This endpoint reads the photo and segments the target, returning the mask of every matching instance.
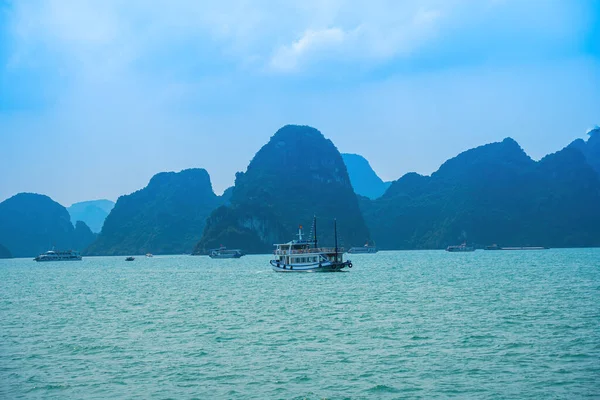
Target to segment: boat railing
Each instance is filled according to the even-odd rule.
[[[274,251],[274,255],[283,255],[302,254],[306,254],[329,253],[335,253],[335,248],[327,248],[323,247],[321,248],[298,249],[291,249],[293,250],[285,249],[278,249]],[[343,253],[343,248],[338,248],[338,253]]]

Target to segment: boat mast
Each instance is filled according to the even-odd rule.
[[[314,234],[314,248],[318,248],[317,233],[317,226],[316,217],[315,215],[313,220]]]
[[[335,218],[334,220],[334,228],[335,246],[335,261],[337,264],[338,260],[338,247],[337,228],[337,222]]]

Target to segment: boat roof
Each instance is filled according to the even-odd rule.
[[[211,249],[210,250],[211,252],[216,251],[228,252],[232,252],[241,251],[241,249],[228,249],[224,247],[219,248]]]
[[[292,241],[286,243],[278,244],[274,244],[274,246],[281,246],[300,245],[312,245],[315,243],[312,241],[306,241],[304,240],[300,241],[296,240],[292,240]]]

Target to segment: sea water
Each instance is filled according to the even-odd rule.
[[[248,256],[235,260],[213,260],[207,257],[179,256],[137,257],[134,262],[125,262],[123,257],[84,258],[82,262],[36,263],[29,259],[0,260],[0,399],[38,398],[115,399],[125,398],[272,399],[351,399],[440,398],[455,397],[493,399],[600,398],[600,249],[553,249],[542,251],[478,251],[471,253],[449,253],[442,251],[380,252],[374,255],[350,255],[354,268],[344,273],[274,273],[269,266],[269,256]]]

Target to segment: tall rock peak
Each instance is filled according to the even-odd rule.
[[[60,249],[78,249],[75,231],[66,208],[54,201],[48,196],[32,193],[20,193],[0,203],[0,242],[9,249],[14,257],[29,257],[37,255],[53,247]]]
[[[582,139],[578,139],[572,142],[568,147],[576,149],[583,154],[588,164],[595,170],[600,178],[600,127],[596,127],[592,129],[587,132],[588,136],[587,141]]]
[[[208,215],[221,204],[220,198],[214,194],[208,172],[202,168],[184,170],[180,172],[165,172],[154,175],[146,187],[129,195],[121,196],[107,218],[98,239],[87,249],[87,254],[110,255],[141,254],[149,253],[162,254],[178,254],[191,252],[195,244],[200,239]]]
[[[287,125],[277,131],[257,153],[250,163],[246,172],[237,174],[229,207],[223,207],[215,211],[209,220],[202,239],[197,248],[198,252],[223,244],[229,247],[240,247],[249,252],[270,252],[273,243],[293,239],[299,224],[308,226],[315,215],[327,226],[325,221],[337,218],[341,238],[347,245],[364,243],[369,234],[358,207],[358,201],[352,188],[345,164],[337,148],[316,129],[308,126]],[[331,239],[332,234],[324,230],[321,237],[325,240]]]

